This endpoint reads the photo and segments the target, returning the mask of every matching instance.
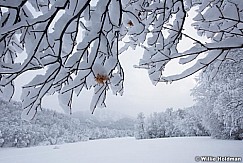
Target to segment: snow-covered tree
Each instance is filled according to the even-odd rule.
[[[157,124],[157,118],[158,120],[157,116],[158,114],[156,113],[154,113],[150,115],[147,119],[146,124],[147,122],[146,129],[146,134],[147,136],[145,137],[152,138],[156,138],[158,134],[158,130],[159,124]]]
[[[148,69],[149,77],[153,83],[173,81],[182,79],[208,66],[213,62],[222,62],[231,50],[243,47],[242,31],[243,27],[243,2],[239,0],[127,0],[28,0],[7,0],[0,3],[0,92],[9,100],[15,92],[14,80],[26,72],[37,70],[44,70],[44,74],[36,75],[31,82],[24,86],[22,96],[24,112],[23,118],[32,119],[41,107],[41,101],[46,94],[58,93],[60,102],[65,111],[71,112],[72,99],[75,92],[78,96],[83,89],[95,88],[90,107],[92,113],[96,107],[104,107],[107,90],[111,89],[114,94],[123,94],[123,87],[124,73],[118,55],[130,47],[134,48],[140,46],[144,48],[144,54],[137,67]],[[193,24],[199,35],[206,35],[211,41],[205,43],[184,32],[187,14],[191,9],[196,11]],[[176,58],[180,59],[179,64],[186,64],[192,61],[196,61],[196,63],[177,75],[164,76],[163,72],[167,63]],[[183,41],[183,37],[194,41],[194,46],[187,49],[183,52],[178,51],[178,44]]]
[[[135,138],[138,139],[144,139],[146,138],[145,125],[145,117],[143,113],[142,112],[137,115],[137,120],[135,126]]]
[[[201,116],[199,109],[201,108],[194,107],[190,107],[186,109],[185,108],[183,117],[180,117],[176,116],[177,118],[176,122],[175,120],[175,125],[178,131],[180,131],[176,135],[181,134],[185,136],[207,136],[208,134],[204,127],[202,123],[202,114]],[[175,112],[178,113],[179,110]]]
[[[200,76],[198,81],[198,85],[194,88],[193,93],[197,101],[196,106],[202,110],[201,112],[204,117],[204,124],[210,131],[213,137],[231,139],[243,139],[242,135],[243,133],[243,97],[243,50],[236,50],[229,53],[229,58],[222,63],[221,68],[217,69],[217,73],[212,73],[215,69],[214,65],[218,63],[214,63],[202,74]],[[216,74],[213,77],[212,74]]]
[[[4,144],[4,139],[1,137],[3,136],[1,132],[1,129],[0,131],[0,147],[2,147],[3,142]]]

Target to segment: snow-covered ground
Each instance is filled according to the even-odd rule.
[[[0,163],[190,163],[195,162],[195,156],[211,156],[215,157],[220,156],[243,157],[243,141],[223,140],[217,140],[206,137],[188,137],[186,138],[168,138],[148,140],[136,140],[133,138],[122,138],[98,140],[53,146],[43,146],[19,149],[15,148],[4,148],[0,149]]]

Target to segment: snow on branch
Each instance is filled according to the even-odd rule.
[[[79,96],[83,89],[89,90],[93,88],[94,93],[90,107],[92,113],[96,107],[105,107],[106,91],[111,90],[115,95],[123,93],[124,73],[118,56],[130,47],[134,49],[138,46],[144,47],[144,54],[137,67],[147,69],[151,80],[154,84],[182,79],[206,67],[215,61],[221,61],[222,55],[225,59],[228,52],[234,49],[242,49],[243,43],[242,39],[243,25],[243,5],[241,1],[228,0],[213,2],[209,1],[175,0],[158,1],[154,0],[139,0],[135,1],[121,0],[100,0],[96,1],[88,0],[65,0],[61,1],[51,0],[22,0],[18,1],[0,1],[0,94],[7,99],[11,99],[15,91],[14,80],[26,72],[42,70],[44,74],[38,74],[27,84],[23,88],[22,98],[23,102],[23,119],[32,119],[41,107],[41,101],[45,95],[57,93],[61,105],[67,113],[71,113],[72,105],[72,99],[75,94]],[[197,9],[193,24],[199,35],[203,35],[211,39],[211,43],[204,43],[194,38],[190,34],[184,33],[185,24],[188,12]],[[195,60],[197,62],[179,75],[163,76],[163,72],[166,65],[175,58],[180,58],[179,63],[184,65]],[[178,52],[178,45],[186,37],[195,42],[193,47],[185,47],[185,52]],[[198,59],[205,54],[208,55],[202,59]],[[119,47],[121,41],[124,47]]]
[[[151,28],[150,32],[153,36],[148,37],[147,46],[145,46],[144,54],[139,64],[136,68],[143,68],[147,69],[151,80],[155,85],[159,82],[171,82],[185,78],[206,67],[219,57],[224,55],[228,50],[241,49],[243,48],[242,8],[243,8],[242,2],[238,1],[229,1],[229,0],[221,2],[201,1],[200,3],[188,0],[183,3],[182,1],[168,1],[162,2],[165,10],[170,10],[161,13],[157,13],[157,8],[150,10],[150,12],[154,17],[150,23]],[[200,36],[205,36],[212,41],[209,43],[204,43],[190,35],[183,32],[185,19],[186,19],[186,12],[193,6],[197,8],[196,10],[197,14],[194,18],[194,23],[192,24]],[[192,61],[197,61],[195,64],[179,74],[175,75],[164,76],[163,72],[166,66],[171,60],[179,58],[179,64],[186,64]],[[187,49],[183,52],[178,53],[177,48],[178,44],[183,41],[182,36],[188,38],[194,42],[194,46]],[[197,60],[206,54],[209,59],[201,65],[201,59]],[[222,54],[218,55],[217,54],[215,59],[213,53],[216,51],[222,51]]]

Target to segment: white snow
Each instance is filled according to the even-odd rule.
[[[96,63],[94,63],[94,65],[92,67],[94,74],[96,75],[100,74],[98,75],[107,75],[107,73],[106,69],[103,65]]]
[[[136,140],[133,138],[121,138],[98,140],[53,146],[43,146],[19,149],[15,148],[0,148],[0,162],[3,163],[150,163],[191,163],[195,162],[195,156],[211,156],[215,157],[220,156],[243,157],[243,141],[225,140],[218,140],[207,137],[186,137],[184,138],[168,138],[145,140]]]

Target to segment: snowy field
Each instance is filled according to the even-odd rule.
[[[19,149],[15,148],[6,148],[0,149],[0,163],[190,163],[195,162],[195,156],[232,156],[243,157],[243,141],[223,140],[217,140],[206,137],[192,137],[188,138],[168,138],[148,140],[136,140],[133,138],[118,138],[114,139],[98,140],[53,146],[43,146]]]

